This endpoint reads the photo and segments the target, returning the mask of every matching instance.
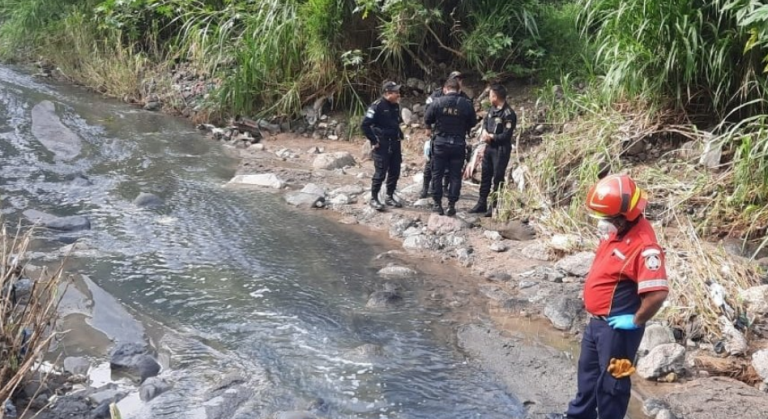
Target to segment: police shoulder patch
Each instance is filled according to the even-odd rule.
[[[507,122],[506,124],[506,128],[509,129],[513,128],[512,127],[512,123],[511,122]]]
[[[368,108],[365,115],[366,118],[373,118],[375,115],[375,110],[372,108]]]

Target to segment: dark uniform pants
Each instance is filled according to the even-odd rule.
[[[433,149],[432,185],[434,201],[441,202],[443,193],[442,188],[443,180],[447,170],[449,178],[449,192],[448,201],[453,204],[459,200],[461,188],[461,173],[466,153],[466,144],[463,138],[451,138],[437,137]]]
[[[400,172],[402,161],[401,141],[397,139],[391,140],[380,140],[378,148],[373,150],[372,154],[375,170],[372,180],[372,198],[377,199],[383,183],[386,178],[386,189],[387,195],[393,195],[396,189],[397,183],[400,176]]]
[[[567,413],[569,418],[578,419],[623,419],[626,414],[630,398],[631,382],[629,377],[617,379],[607,372],[611,358],[628,359],[634,364],[635,358],[644,333],[644,327],[634,331],[612,329],[605,320],[591,318],[582,339],[581,353],[578,365],[578,391],[576,397],[570,402]]]
[[[432,158],[426,162],[424,170],[424,178],[423,189],[428,190],[428,194],[432,194],[431,184],[432,178],[432,167],[434,159]],[[444,184],[444,189],[447,189],[449,186],[449,178],[447,169],[445,173]]]
[[[482,162],[481,181],[479,191],[480,200],[486,202],[491,191],[497,191],[505,180],[505,173],[510,159],[511,149],[510,144],[497,147],[486,146]]]

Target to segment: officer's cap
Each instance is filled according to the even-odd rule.
[[[385,81],[382,86],[382,90],[384,93],[391,92],[399,92],[401,86],[396,83],[393,81]]]
[[[457,79],[463,79],[464,77],[464,76],[461,72],[457,71],[454,71],[450,73],[448,77],[448,80]]]

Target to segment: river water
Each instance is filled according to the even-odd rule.
[[[405,303],[396,309],[366,308],[367,295],[382,283],[371,263],[383,247],[372,239],[357,235],[318,215],[289,210],[276,194],[222,188],[238,165],[217,143],[206,140],[185,121],[136,109],[72,87],[47,84],[7,68],[0,68],[0,195],[3,217],[8,224],[20,219],[30,208],[58,215],[84,215],[90,218],[92,229],[74,233],[41,232],[40,249],[53,250],[78,239],[93,251],[70,265],[121,302],[136,317],[153,324],[152,342],[167,360],[163,374],[175,388],[149,403],[134,403],[123,418],[267,418],[280,411],[303,409],[311,402],[327,418],[521,418],[522,407],[500,382],[468,362],[445,335],[446,326],[439,313],[419,305],[416,285],[405,292]],[[139,339],[144,329],[118,323],[104,326],[104,333],[115,341]],[[158,210],[137,209],[131,202],[141,191],[159,195],[166,203]],[[242,384],[221,393],[221,376],[237,373]],[[376,345],[378,352],[355,349],[364,344]]]

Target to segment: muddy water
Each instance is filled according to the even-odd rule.
[[[439,312],[420,304],[418,280],[405,285],[405,303],[394,309],[366,308],[367,295],[382,284],[371,261],[383,250],[377,242],[343,229],[322,217],[288,210],[277,195],[255,191],[236,191],[221,187],[233,174],[236,163],[214,142],[206,141],[185,122],[110,102],[71,87],[46,85],[20,73],[0,67],[0,191],[3,217],[11,223],[23,218],[23,211],[34,209],[60,216],[81,215],[89,217],[92,229],[75,232],[41,231],[40,252],[53,251],[77,239],[86,248],[73,259],[71,267],[90,281],[84,283],[101,314],[89,320],[107,342],[151,337],[165,364],[164,374],[175,388],[147,404],[134,399],[124,418],[262,418],[279,411],[302,409],[312,402],[325,417],[339,418],[522,418],[520,404],[504,385],[466,361],[449,340]],[[137,209],[131,202],[141,191],[157,194],[165,203],[157,210]],[[226,394],[216,391],[226,374],[238,374],[244,386]],[[359,351],[363,344],[371,344],[375,351]]]

